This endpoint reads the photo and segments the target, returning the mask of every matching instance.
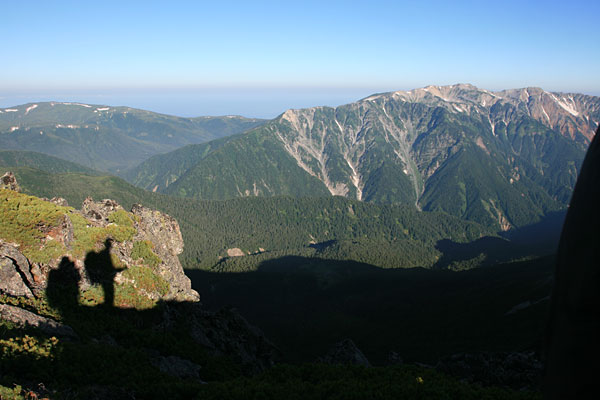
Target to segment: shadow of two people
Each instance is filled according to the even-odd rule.
[[[57,269],[50,271],[48,278],[46,293],[47,298],[50,305],[62,312],[72,310],[79,306],[79,284],[81,277],[73,262],[65,255],[61,260]],[[117,273],[124,270],[123,268],[116,268],[113,263],[111,258],[110,251],[112,247],[112,239],[107,238],[104,243],[104,249],[97,252],[92,251],[87,254],[84,262],[85,272],[91,283],[101,285],[103,289],[104,299],[103,306],[109,308],[114,308],[115,304],[115,293],[114,280]]]

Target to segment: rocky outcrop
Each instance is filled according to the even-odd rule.
[[[400,365],[404,364],[404,361],[400,354],[395,351],[390,351],[392,352],[388,353],[387,362],[390,365]]]
[[[31,327],[36,328],[48,335],[74,339],[78,337],[71,327],[58,322],[52,319],[44,317],[15,306],[0,304],[0,319],[1,319],[11,322],[19,327]]]
[[[7,244],[0,240],[0,294],[5,294],[11,296],[23,296],[29,298],[34,296],[32,291],[29,286],[32,283],[33,279],[30,273],[30,266],[28,261],[24,255],[19,252],[16,246],[11,244]]]
[[[20,192],[20,188],[14,175],[12,172],[6,172],[0,179],[0,188],[12,190],[18,192]]]
[[[134,204],[131,211],[134,216],[134,226],[137,231],[134,241],[149,241],[155,244],[153,250],[162,261],[155,271],[170,284],[170,291],[163,297],[169,300],[173,299],[181,301],[198,301],[200,298],[197,292],[192,289],[190,279],[184,274],[182,266],[177,256],[183,251],[184,244],[179,225],[175,219],[159,211],[149,209],[138,204]]]
[[[197,307],[193,303],[169,305],[167,321],[174,321],[184,319],[190,327],[190,335],[197,343],[207,348],[215,355],[227,355],[232,356],[250,372],[257,372],[272,366],[281,356],[280,352],[264,335],[261,330],[250,324],[234,309],[226,308],[216,312],[209,312]]]
[[[76,253],[74,247],[76,239],[72,220],[74,213],[84,217],[89,228],[105,228],[107,237],[111,238],[111,226],[116,224],[112,216],[117,212],[122,212],[126,221],[135,232],[130,240],[111,240],[110,246],[105,248],[116,261],[125,267],[114,278],[115,283],[121,284],[128,282],[126,268],[136,265],[144,265],[145,260],[134,259],[133,249],[136,242],[147,244],[156,258],[156,265],[146,266],[167,283],[168,288],[166,293],[152,292],[144,292],[152,300],[200,301],[198,293],[191,288],[191,282],[184,272],[178,257],[183,250],[183,241],[180,229],[176,220],[166,214],[137,205],[133,206],[131,215],[127,213],[117,202],[107,199],[97,202],[89,197],[84,200],[80,211],[64,210],[64,215],[52,224],[35,226],[42,237],[40,246],[52,245],[64,248],[64,253],[48,261],[42,263],[29,260],[25,257],[16,244],[11,244],[0,241],[0,278],[0,294],[43,297],[48,285],[48,278],[51,272],[58,269],[64,255],[71,261],[80,278],[79,288],[86,291],[94,282],[86,268],[86,259],[101,247],[100,242],[86,254]],[[53,198],[49,202],[63,207],[67,202],[60,198]],[[137,282],[129,282],[135,286]]]
[[[91,197],[87,197],[84,201],[81,208],[81,214],[92,223],[98,226],[106,226],[109,222],[109,215],[113,212],[124,209],[116,202],[109,199],[105,199],[96,203]]]
[[[320,358],[318,361],[328,364],[359,365],[366,366],[367,367],[371,365],[369,361],[351,339],[344,339],[333,346],[324,357]]]
[[[231,249],[227,249],[227,256],[230,257],[238,257],[247,255],[240,249],[238,248],[229,248]]]
[[[202,308],[198,293],[194,290],[178,259],[184,245],[179,225],[174,218],[136,203],[129,214],[115,201],[108,199],[100,201],[86,198],[80,211],[63,208],[66,203],[61,199],[44,200],[55,204],[55,208],[41,200],[18,194],[16,199],[52,216],[28,228],[37,241],[32,246],[30,241],[19,244],[0,239],[0,295],[15,298],[47,300],[48,305],[62,316],[60,320],[78,328],[80,318],[92,317],[91,308],[101,306],[115,317],[136,318],[135,304],[143,304],[142,308],[158,307],[146,312],[156,329],[189,336],[200,346],[217,356],[226,356],[238,361],[246,371],[257,372],[269,367],[279,358],[279,351],[265,337],[260,330],[252,326],[234,310],[228,309],[217,312],[208,312]],[[36,328],[48,335],[76,338],[77,334],[67,325],[13,305],[0,304],[0,317],[20,327]],[[150,357],[154,366],[164,373],[184,379],[199,380],[200,367],[188,360],[161,352]],[[37,254],[47,248],[54,252],[51,260],[42,254],[43,262],[30,259],[25,254]],[[92,331],[91,338],[93,342],[119,346],[115,339],[97,339]],[[140,295],[151,302],[138,302]],[[15,200],[15,196],[7,196],[6,201]],[[9,217],[16,221],[19,215],[15,214]],[[82,297],[88,301],[83,308]]]

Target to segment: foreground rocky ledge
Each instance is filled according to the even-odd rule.
[[[128,321],[147,318],[153,321],[149,328],[192,338],[197,345],[213,356],[226,356],[238,362],[248,371],[259,371],[272,365],[280,353],[264,336],[260,330],[252,326],[234,310],[228,309],[217,312],[208,312],[202,308],[199,294],[191,288],[191,281],[185,274],[178,258],[184,246],[179,225],[175,219],[161,212],[136,204],[128,213],[115,201],[108,199],[97,201],[87,197],[79,210],[74,210],[61,198],[41,199],[14,191],[18,186],[13,174],[8,174],[7,184],[0,188],[0,197],[3,219],[0,223],[0,318],[15,327],[75,341],[90,334],[77,332],[81,319],[96,318],[99,312]],[[168,360],[175,360],[182,366],[187,361],[163,352],[155,358],[162,371],[178,370],[178,366],[168,367]],[[93,340],[106,342],[101,333]],[[118,340],[110,339],[107,343],[119,344]]]

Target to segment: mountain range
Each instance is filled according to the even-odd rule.
[[[0,110],[0,143],[3,150],[25,150],[41,152],[106,172],[118,174],[139,187],[179,197],[220,200],[251,196],[286,196],[299,197],[343,196],[349,199],[386,204],[407,204],[426,211],[440,211],[502,231],[537,223],[550,213],[566,208],[583,156],[600,118],[600,98],[579,94],[551,93],[536,87],[492,92],[465,83],[378,94],[338,107],[317,107],[286,111],[271,121],[232,116],[218,117],[180,118],[130,108],[59,102],[33,103]],[[20,158],[3,153],[2,157]]]
[[[2,149],[26,150],[39,152],[55,156],[106,172],[117,173],[124,169],[133,167],[153,155],[174,150],[184,145],[203,142],[244,131],[262,124],[263,120],[234,116],[187,118],[176,117],[133,108],[59,102],[41,102],[0,109],[0,141]]]
[[[375,389],[382,398],[542,398],[536,391],[543,367],[537,357],[547,320],[556,238],[586,149],[600,118],[600,97],[554,93],[535,88],[492,92],[463,84],[376,94],[351,104],[286,111],[271,121],[231,117],[177,118],[134,109],[73,103],[34,103],[0,110],[0,172],[13,171],[1,177],[0,278],[0,398],[35,398],[52,394],[77,398],[153,397],[186,398],[249,398],[248,392],[278,398],[306,386],[306,397],[372,397]],[[425,362],[458,378],[437,377],[435,370],[411,364]],[[357,357],[365,360],[361,367],[335,365]],[[309,363],[268,367],[280,357],[286,362]],[[265,334],[247,323],[241,315],[260,325]],[[356,350],[341,352],[343,342]],[[67,205],[82,204],[80,212]],[[261,375],[245,375],[265,368]]]
[[[336,195],[370,202],[413,205],[422,210],[444,212],[502,230],[525,226],[539,221],[546,214],[566,207],[586,148],[600,119],[600,98],[578,94],[550,93],[537,87],[493,92],[465,84],[448,86],[430,86],[414,90],[376,94],[356,102],[336,107],[318,107],[287,111],[276,118],[247,132],[196,145],[187,146],[170,153],[154,156],[122,175],[140,187],[177,196],[219,200],[247,196],[323,196]]]

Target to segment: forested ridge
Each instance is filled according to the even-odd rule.
[[[423,213],[404,205],[377,205],[339,197],[311,198],[276,197],[272,198],[243,198],[224,201],[207,201],[178,198],[149,192],[135,187],[116,177],[90,175],[78,173],[51,174],[32,168],[13,168],[26,193],[43,197],[63,197],[72,205],[77,207],[88,196],[98,199],[111,198],[128,208],[135,203],[158,209],[176,218],[180,223],[185,243],[184,253],[180,257],[185,268],[190,269],[200,268],[227,271],[253,270],[264,260],[290,255],[331,259],[350,259],[388,268],[422,266],[431,267],[442,254],[434,247],[439,240],[446,239],[461,243],[469,242],[494,233],[480,225],[441,213]],[[227,249],[240,248],[247,255],[243,257],[227,257]]]

